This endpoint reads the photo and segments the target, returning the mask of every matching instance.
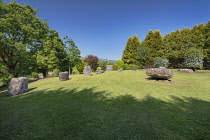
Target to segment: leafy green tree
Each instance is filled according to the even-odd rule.
[[[78,64],[79,64],[81,60],[80,57],[81,57],[80,55],[81,53],[77,46],[75,44],[73,40],[68,38],[68,36],[67,36],[63,39],[67,40],[65,42],[66,44],[65,51],[67,55],[66,58],[68,62],[69,70],[70,75],[73,71],[72,72],[73,67],[74,67]]]
[[[97,56],[89,55],[86,57],[85,56],[84,62],[86,62],[91,68],[93,72],[97,69],[98,63],[99,60]]]
[[[80,63],[78,63],[76,67],[80,74],[82,74],[84,70],[85,65],[83,61],[80,61]]]
[[[17,77],[22,70],[28,67],[25,66],[30,63],[29,60],[31,60],[31,55],[32,57],[34,53],[40,46],[40,44],[41,40],[46,33],[48,28],[46,22],[42,22],[41,19],[37,18],[36,15],[37,10],[33,10],[29,5],[24,5],[24,6],[17,4],[19,3],[12,2],[8,4],[6,4],[2,2],[0,2],[0,55],[0,63],[4,65],[5,66],[6,74],[11,77]]]
[[[57,53],[53,43],[54,43],[52,39],[48,36],[43,43],[43,44],[42,48],[38,51],[37,52],[36,56],[37,66],[40,72],[41,71],[43,73],[43,77],[46,78],[49,70],[52,70],[58,67],[59,60],[56,55],[56,53]]]
[[[137,64],[137,49],[140,45],[140,42],[137,35],[132,36],[134,37],[129,37],[127,43],[126,41],[126,45],[124,49],[122,57],[122,61],[126,64]]]

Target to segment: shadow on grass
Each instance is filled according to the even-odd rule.
[[[112,98],[108,98],[109,93],[104,91],[96,92],[94,88],[80,90],[76,89],[67,90],[63,88],[56,90],[51,90],[33,91],[30,93],[21,95],[14,97],[9,97],[1,99],[0,106],[1,116],[0,114],[1,126],[0,139],[56,139],[98,139],[102,140],[135,139],[167,139],[210,139],[210,102],[186,97],[180,98],[173,96],[171,98],[171,102],[167,102],[148,96],[141,100],[138,100],[134,97],[129,95]]]

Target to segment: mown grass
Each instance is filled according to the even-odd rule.
[[[73,139],[80,140],[87,139],[114,140],[122,139],[126,140],[141,139],[158,139],[165,140],[172,139],[176,140],[185,139],[195,140],[200,139],[210,139],[210,73],[203,73],[203,71],[197,73],[189,74],[180,73],[174,69],[174,76],[171,82],[156,81],[147,79],[146,70],[138,70],[140,71],[107,72],[103,74],[95,74],[92,76],[74,75],[70,76],[71,80],[60,83],[58,77],[40,80],[29,84],[29,93],[11,97],[4,96],[7,92],[6,87],[0,89],[0,131],[0,139],[7,140],[16,139],[14,140],[47,139]]]

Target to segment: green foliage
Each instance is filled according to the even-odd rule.
[[[12,2],[8,4],[2,3],[0,5],[0,16],[0,53],[0,63],[4,64],[4,66],[6,66],[7,73],[12,76],[17,77],[21,71],[25,69],[31,67],[27,64],[31,64],[32,61],[29,61],[33,55],[40,46],[42,39],[48,31],[47,23],[46,22],[42,22],[41,19],[37,18],[36,15],[37,10],[32,9],[29,5],[25,5],[23,6],[17,3],[13,2]]]
[[[151,58],[151,54],[148,48],[146,47],[144,47],[143,43],[138,47],[137,56],[137,65],[141,68],[143,68],[146,64],[150,62]]]
[[[89,55],[84,59],[84,63],[85,61],[91,68],[91,69],[93,72],[97,69],[98,63],[99,60],[97,56]]]
[[[125,64],[136,64],[137,62],[137,49],[140,45],[140,42],[137,35],[132,36],[134,37],[129,37],[127,43],[126,41],[126,45],[123,51],[122,60]]]
[[[38,78],[39,76],[37,72],[32,72],[31,75],[32,78]]]
[[[106,71],[107,67],[107,61],[101,60],[98,62],[99,68],[100,66],[102,70]]]
[[[57,77],[58,75],[59,77],[60,70],[58,69],[54,69],[52,73],[53,73],[53,75]]]
[[[185,55],[185,60],[184,62],[186,67],[189,68],[193,69],[193,70],[197,69],[201,69],[203,66],[203,54],[200,50],[195,48],[192,48],[188,50]]]
[[[116,63],[118,67],[118,69],[123,69],[124,63],[122,60],[117,60]]]
[[[84,70],[85,65],[84,62],[81,61],[79,64],[78,63],[76,67],[80,74],[82,74]]]
[[[116,64],[112,65],[113,72],[114,71],[118,70],[118,66],[119,65]]]
[[[160,57],[156,57],[155,59],[154,57],[154,66],[155,68],[164,67],[168,67],[169,61],[170,60],[166,59]]]
[[[81,56],[80,55],[81,53],[77,46],[75,44],[73,40],[68,38],[68,36],[67,36],[63,39],[67,40],[64,42],[66,43],[65,52],[67,56],[66,55],[66,59],[68,62],[67,61],[69,68],[69,73],[73,72],[72,71],[73,66],[74,67],[79,63],[80,63],[81,60],[80,59]]]
[[[150,30],[146,36],[143,42],[144,47],[148,49],[147,53],[148,52],[150,52],[151,58],[150,56],[150,61],[154,61],[152,60],[156,57],[163,57],[165,53],[164,52],[163,43],[163,39],[159,30],[154,31]]]
[[[133,65],[124,64],[126,65],[123,65],[123,69],[126,70],[131,70],[131,66]]]

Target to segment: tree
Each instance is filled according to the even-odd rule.
[[[33,10],[29,5],[26,5],[22,6],[14,2],[7,4],[0,2],[0,53],[0,58],[0,63],[4,65],[5,66],[6,74],[11,77],[17,77],[22,69],[28,67],[23,67],[28,64],[29,64],[29,60],[31,60],[31,58],[36,50],[41,46],[41,40],[46,33],[48,28],[46,22],[42,22],[41,19],[37,18],[36,15],[37,10]]]
[[[150,56],[150,61],[153,61],[155,57],[164,57],[165,52],[164,54],[163,41],[163,39],[159,30],[154,31],[150,30],[146,36],[143,42],[145,48],[148,48],[149,53],[150,51],[151,58]]]
[[[49,37],[51,36],[47,36],[44,42],[43,41],[43,45],[42,48],[38,51],[37,52],[36,56],[37,66],[39,70],[43,73],[43,77],[46,78],[49,70],[51,70],[57,67],[58,67],[58,63],[59,61],[56,55],[56,50],[53,43],[56,43],[54,42],[53,42],[52,38]]]
[[[67,36],[63,39],[67,40],[65,42],[66,44],[65,51],[67,55],[66,58],[68,62],[69,70],[69,74],[73,73],[72,72],[73,67],[77,65],[81,61],[80,57],[81,57],[80,55],[81,53],[77,46],[75,44],[73,40],[68,38],[68,36]]]
[[[126,41],[126,45],[123,51],[122,60],[125,64],[133,64],[131,65],[137,64],[137,49],[140,45],[140,42],[137,35],[132,36],[134,37],[129,37],[127,43]]]
[[[91,67],[92,71],[95,71],[97,69],[98,63],[99,60],[97,56],[89,55],[86,57],[85,56],[84,62],[85,62]]]
[[[145,45],[142,43],[141,44],[138,48],[137,53],[137,64],[140,68],[144,68],[142,67],[144,66],[150,62],[151,58],[151,54],[148,48],[143,46]]]

